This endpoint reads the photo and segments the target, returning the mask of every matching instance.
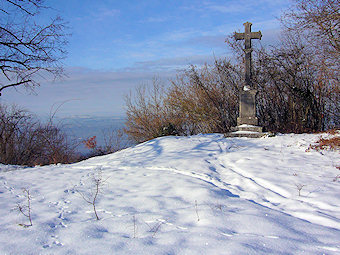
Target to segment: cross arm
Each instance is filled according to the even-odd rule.
[[[243,33],[239,33],[235,32],[234,34],[234,38],[237,40],[241,40],[245,39],[245,34]]]
[[[261,31],[257,32],[251,32],[250,34],[250,38],[253,39],[260,39],[261,41],[262,35]]]

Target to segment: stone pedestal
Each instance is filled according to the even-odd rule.
[[[265,135],[265,133],[262,133],[262,127],[258,126],[258,119],[256,116],[256,106],[255,102],[257,90],[253,89],[249,89],[245,86],[243,90],[240,92],[239,111],[239,116],[237,119],[237,127],[234,127],[230,130],[233,131],[224,135],[227,137],[243,137],[256,138],[261,137]]]
[[[254,125],[254,126],[258,125],[258,120],[256,116],[256,110],[255,99],[257,92],[257,90],[252,89],[242,90],[240,95],[239,108],[239,116],[237,119],[237,124],[238,126],[244,124],[250,125]]]

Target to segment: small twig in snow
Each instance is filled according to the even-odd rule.
[[[148,223],[144,223],[150,228],[150,232],[154,233],[153,234],[152,237],[154,237],[159,230],[161,226],[163,223],[164,222],[161,222],[157,223],[153,226],[151,227]]]
[[[86,194],[86,192],[76,190],[86,202],[92,205],[93,209],[95,215],[97,220],[100,220],[99,216],[98,216],[96,208],[96,204],[98,197],[101,192],[102,187],[105,182],[108,179],[103,180],[101,172],[100,172],[96,174],[98,175],[93,174],[92,179],[92,184],[94,184],[94,189],[93,187],[90,193],[91,194]]]
[[[198,213],[198,209],[197,200],[195,200],[195,208],[197,217],[197,221],[200,221],[199,214]]]
[[[27,205],[23,205],[18,203],[17,206],[18,211],[22,214],[29,219],[30,224],[20,224],[18,225],[26,228],[32,226],[33,226],[31,216],[31,198],[30,191],[27,189],[23,189],[23,194],[24,192],[27,199]]]
[[[134,231],[133,238],[136,238],[136,217],[137,216],[133,215],[133,222],[134,228],[133,233]]]
[[[300,184],[296,184],[297,189],[298,191],[298,195],[301,196],[301,192],[302,188],[306,186],[307,185]]]

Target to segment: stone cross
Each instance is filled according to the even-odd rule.
[[[245,33],[237,33],[235,32],[234,36],[236,40],[245,40],[245,50],[244,48],[245,56],[245,83],[242,90],[240,94],[239,115],[237,119],[237,126],[244,125],[252,125],[257,126],[258,122],[256,115],[256,110],[255,99],[257,92],[252,85],[252,73],[251,52],[252,54],[251,41],[253,39],[261,39],[262,35],[260,31],[258,32],[251,32],[251,22],[247,22],[243,24],[245,27]]]
[[[252,24],[253,23],[247,22],[243,24],[245,28],[245,32],[243,33],[237,33],[235,32],[234,36],[236,40],[244,40],[245,42],[245,50],[244,48],[245,56],[245,86],[249,88],[253,87],[252,86],[252,72],[251,53],[252,53],[251,42],[252,39],[259,39],[261,40],[262,35],[260,31],[258,32],[251,32],[251,28]]]

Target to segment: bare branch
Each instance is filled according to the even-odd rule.
[[[22,5],[22,1],[12,0],[4,0],[16,7],[23,11],[25,13],[31,16],[33,16],[37,13],[29,10],[29,7],[25,7]],[[38,0],[28,0],[27,2],[31,4],[38,9],[38,8],[42,8],[42,5],[38,4],[42,1]],[[20,4],[18,3],[19,1],[20,3]]]
[[[9,19],[5,22],[0,20],[0,32],[1,36],[0,41],[0,64],[1,74],[9,81],[8,83],[0,82],[0,91],[6,88],[23,85],[30,89],[40,85],[40,77],[44,77],[47,75],[51,75],[56,78],[63,74],[63,69],[60,61],[65,57],[67,53],[65,49],[68,34],[64,33],[67,29],[66,25],[60,17],[52,18],[50,23],[44,24],[37,22],[36,14],[46,7],[42,5],[43,0],[5,0],[7,4],[1,9],[9,14]],[[22,16],[18,15],[12,15],[17,12],[21,12]]]

